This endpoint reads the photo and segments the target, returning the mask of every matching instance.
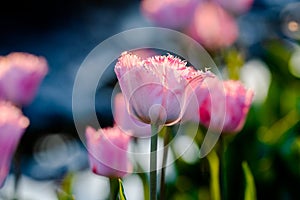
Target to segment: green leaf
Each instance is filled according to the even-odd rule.
[[[244,161],[243,163],[242,161],[242,166],[245,178],[245,193],[244,200],[256,200],[256,192],[254,179],[250,169],[246,161]]]
[[[72,192],[72,185],[74,177],[74,173],[70,172],[64,177],[64,178],[61,184],[61,186],[62,190],[69,194],[73,193]]]
[[[121,179],[117,179],[119,180],[119,192],[120,200],[126,200],[126,198],[123,185],[122,182],[122,180]]]
[[[300,120],[300,116],[297,110],[291,110],[288,114],[273,124],[268,130],[262,129],[258,134],[258,138],[263,142],[270,145],[275,145],[281,142],[286,136],[286,134],[291,127],[295,126],[299,121]]]
[[[75,197],[72,195],[67,193],[60,189],[59,188],[56,192],[56,193],[58,200],[75,200]]]
[[[75,200],[75,198],[72,194],[72,186],[74,175],[74,173],[71,173],[71,172],[67,174],[62,181],[61,184],[60,188],[56,191],[56,193],[58,200]]]
[[[210,183],[211,199],[214,200],[220,200],[220,191],[219,174],[219,160],[218,156],[214,150],[212,150],[208,155],[207,157],[209,164],[211,176],[210,177]]]

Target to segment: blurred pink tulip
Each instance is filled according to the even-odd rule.
[[[206,47],[206,48],[214,50],[232,45],[236,40],[238,36],[238,27],[233,17],[228,14],[223,8],[216,3],[206,1],[199,4],[196,9],[193,20],[191,24],[187,29],[187,33],[196,40]]]
[[[201,123],[207,127],[210,125],[212,129],[219,130],[222,125],[223,119],[225,119],[222,129],[222,133],[232,133],[240,131],[244,125],[249,108],[252,102],[253,95],[253,91],[249,89],[246,89],[240,81],[236,81],[230,80],[222,82],[222,81],[215,79],[212,80],[209,92],[204,101],[199,108],[200,119]],[[224,102],[225,108],[225,112],[221,111],[223,109],[218,109],[218,107],[222,104],[221,101],[227,101]],[[212,107],[217,107],[215,110],[218,111],[212,115],[211,112]],[[216,102],[215,105],[211,105],[211,98],[216,98],[214,102]]]
[[[206,78],[205,81],[199,84],[195,84],[192,89],[193,91],[193,93],[192,93],[185,112],[182,118],[184,119],[181,119],[185,122],[187,121],[191,121],[197,123],[199,123],[199,113],[198,109],[194,109],[199,107],[203,102],[207,96],[209,92],[203,83],[212,78],[215,78],[215,76],[211,75],[211,76]]]
[[[241,14],[246,12],[250,9],[252,5],[254,0],[214,0],[217,2],[225,9],[235,14]]]
[[[127,154],[127,150],[129,145],[130,137],[122,131],[116,126],[112,128],[100,129],[97,131],[91,127],[86,127],[86,132],[87,146],[89,154],[89,159],[91,170],[96,174],[108,177],[122,177],[131,172],[132,168],[131,164],[129,161]]]
[[[0,94],[2,99],[8,100],[18,105],[26,105],[30,103],[33,99],[38,89],[40,83],[46,74],[48,70],[47,61],[42,57],[38,57],[34,55],[26,53],[17,53],[11,53],[6,56],[0,57]]]
[[[188,94],[191,82],[196,84],[202,82],[207,75],[206,72],[197,71],[191,67],[186,67],[186,63],[171,55],[165,56],[156,56],[143,60],[140,57],[124,52],[119,59],[115,67],[115,72],[117,76],[130,115],[147,124],[166,125],[170,125],[174,124],[180,120],[185,109],[188,98]]]
[[[25,117],[19,109],[8,102],[1,101],[0,104],[0,161],[0,187],[2,187],[4,183],[5,179],[9,172],[11,160],[19,142],[19,141],[29,124],[29,120]]]
[[[192,17],[195,8],[198,3],[198,0],[143,0],[141,3],[141,10],[144,15],[145,16],[157,25],[160,26],[170,28],[182,28],[187,25]]]
[[[124,97],[122,93],[118,93],[115,97],[114,106],[114,118],[116,125],[118,125],[120,129],[131,134],[136,137],[149,137],[151,134],[151,126],[148,124],[143,123],[131,117],[128,112],[126,106],[125,102]]]

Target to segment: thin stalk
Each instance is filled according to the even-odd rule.
[[[110,187],[110,195],[109,200],[116,200],[118,195],[119,190],[119,186],[118,179],[116,178],[111,177],[110,179],[109,177]]]
[[[207,158],[209,164],[210,172],[210,187],[211,199],[214,200],[221,200],[220,187],[220,180],[219,176],[220,170],[220,163],[219,158],[217,154],[213,149],[208,155]]]
[[[157,149],[158,131],[158,126],[154,124],[152,124],[151,127],[152,133],[151,140],[151,144],[150,153],[151,151],[150,158],[150,200],[157,200]]]
[[[167,131],[164,134],[164,149],[163,154],[162,167],[160,183],[160,200],[164,200],[165,198],[165,189],[166,191],[165,182],[166,166],[167,162],[168,148],[168,146],[170,138],[170,129],[171,128],[167,127]]]
[[[142,181],[144,190],[144,200],[149,200],[150,193],[149,186],[148,178],[146,174],[142,173],[140,173],[140,177]]]
[[[225,136],[221,136],[221,188],[222,200],[227,200],[228,198],[227,194],[228,196],[227,190],[228,192],[227,183],[227,165],[226,158],[227,145],[226,138],[223,137]]]
[[[137,171],[139,172],[138,175],[139,175],[141,179],[143,184],[144,194],[144,200],[148,200],[150,199],[150,195],[149,182],[147,174],[143,172],[143,169],[139,163],[139,162],[136,163],[137,167]],[[137,148],[137,142],[136,138],[134,138],[134,142],[135,142],[134,148]],[[136,149],[136,152],[138,152],[138,149]]]

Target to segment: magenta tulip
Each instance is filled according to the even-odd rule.
[[[174,124],[180,120],[185,109],[189,96],[190,89],[192,84],[201,84],[208,73],[200,71],[196,71],[193,67],[186,67],[186,63],[171,55],[165,56],[155,56],[144,60],[137,56],[124,52],[119,59],[115,67],[115,72],[119,81],[120,86],[123,93],[129,114],[144,123],[160,125],[170,125]]]
[[[230,80],[223,82],[216,79],[210,81],[209,93],[206,97],[204,101],[199,108],[200,119],[201,123],[207,127],[211,126],[212,129],[219,130],[221,129],[223,133],[234,133],[240,131],[244,125],[249,108],[252,102],[253,95],[253,91],[249,89],[246,89],[240,81],[236,81]],[[219,106],[222,105],[221,101],[226,101],[222,104],[225,105],[225,112],[222,111],[222,109],[218,109],[218,105]],[[214,110],[218,111],[212,115],[211,110],[212,107],[217,107],[217,109]],[[214,102],[216,102],[215,105],[211,105],[212,99],[210,98],[215,98]],[[225,119],[223,125],[223,119]]]
[[[94,173],[100,175],[108,177],[123,177],[131,171],[132,167],[127,155],[127,152],[130,140],[130,136],[126,133],[125,133],[116,126],[112,128],[100,129],[97,131],[91,127],[87,127],[86,132],[87,147],[89,154],[89,161],[91,169]]]
[[[2,99],[8,100],[18,105],[26,105],[30,103],[33,99],[35,95],[42,80],[46,74],[48,70],[47,61],[42,57],[38,57],[34,55],[26,53],[20,53],[11,53],[8,55],[0,58],[0,94]]]
[[[1,101],[0,104],[0,155],[1,153],[0,160],[0,187],[2,187],[4,183],[5,179],[9,172],[11,160],[19,142],[19,141],[29,124],[29,120],[23,115],[20,109],[14,106],[8,102]]]
[[[159,26],[170,28],[182,28],[186,26],[189,22],[193,14],[195,8],[198,3],[198,0],[143,0],[141,3],[141,10],[144,15],[154,23]]]
[[[151,126],[142,122],[131,117],[127,110],[124,97],[121,92],[115,96],[114,107],[114,119],[117,126],[122,130],[136,137],[149,137],[151,134]]]
[[[207,48],[214,50],[232,45],[236,40],[238,36],[238,27],[236,23],[234,18],[228,13],[219,5],[213,2],[206,2],[206,1],[199,4],[196,9],[193,20],[191,24],[187,29],[187,33],[196,40]]]

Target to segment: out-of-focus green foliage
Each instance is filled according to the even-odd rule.
[[[231,137],[227,147],[226,158],[228,199],[256,199],[279,199],[300,199],[300,195],[298,186],[300,185],[300,79],[292,75],[288,68],[290,59],[295,50],[288,41],[278,38],[273,40],[269,40],[257,46],[257,59],[265,63],[271,74],[271,83],[266,98],[263,102],[253,103],[248,114],[245,125],[241,132]],[[221,179],[221,174],[217,175],[219,153],[220,147],[218,142],[214,149],[218,153],[216,158],[212,152],[208,157],[202,158],[197,162],[192,164],[186,164],[183,159],[176,160],[176,167],[177,177],[175,183],[168,183],[168,199],[218,199],[217,178]],[[222,52],[222,55],[227,55],[227,57],[221,58],[222,62],[226,62],[225,68],[219,68],[226,71],[228,76],[237,79],[239,70],[249,55],[231,49],[226,53]],[[202,141],[205,135],[206,128],[201,127],[194,141],[201,147]]]
[[[214,200],[219,200],[221,199],[220,194],[219,174],[219,160],[218,156],[215,151],[212,151],[207,157],[209,164],[210,171],[211,175],[210,179],[210,183],[211,199]]]
[[[126,200],[126,198],[124,190],[123,184],[121,179],[118,179],[119,183],[119,194],[120,200]]]
[[[254,179],[251,172],[249,167],[247,163],[247,162],[244,161],[242,164],[243,172],[244,172],[245,182],[245,193],[244,200],[256,200],[256,192]]]
[[[72,173],[68,173],[64,178],[61,183],[61,187],[56,190],[56,193],[58,200],[75,200],[75,198],[72,193],[72,189],[74,174]]]

